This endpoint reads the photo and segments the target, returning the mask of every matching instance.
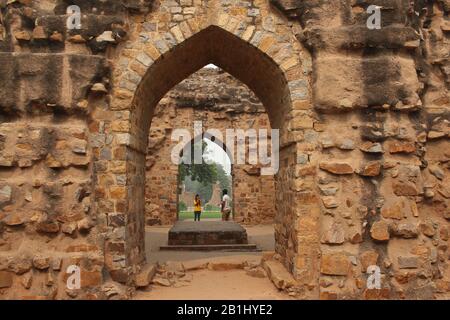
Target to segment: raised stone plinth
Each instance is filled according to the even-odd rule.
[[[202,221],[198,222],[190,221],[179,221],[170,229],[169,233],[168,242],[169,246],[183,246],[187,245],[192,246],[219,245],[248,245],[247,232],[242,226],[235,222],[219,221]]]

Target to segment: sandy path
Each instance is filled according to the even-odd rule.
[[[193,280],[185,286],[177,288],[171,287],[152,286],[148,292],[139,291],[133,299],[140,300],[230,300],[234,299],[241,300],[272,300],[291,299],[288,295],[278,291],[268,278],[257,278],[249,276],[243,270],[219,271],[202,270],[189,273],[193,275]]]
[[[187,272],[192,276],[192,281],[176,287],[167,287],[152,285],[145,291],[138,291],[134,299],[141,300],[195,300],[199,299],[210,300],[229,300],[233,299],[262,300],[291,299],[288,295],[278,291],[268,278],[258,278],[247,275],[244,270],[215,271],[205,269]],[[146,227],[146,245],[147,261],[151,263],[159,262],[174,261],[190,262],[196,264],[200,262],[232,262],[237,263],[245,261],[255,263],[261,260],[262,252],[185,252],[159,251],[159,246],[167,243],[167,233],[170,227]],[[274,230],[272,225],[246,227],[250,243],[256,243],[261,250],[268,251],[274,250]]]

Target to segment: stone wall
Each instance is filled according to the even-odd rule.
[[[223,137],[216,137],[226,148],[231,147],[226,145],[226,129],[258,130],[260,129],[271,130],[269,120],[264,108],[257,97],[244,85],[220,69],[209,69],[205,68],[191,76],[169,92],[157,107],[152,122],[150,133],[147,161],[146,188],[146,217],[148,224],[170,224],[175,222],[177,218],[177,194],[178,166],[171,162],[171,152],[178,143],[171,138],[174,129],[188,129],[194,138],[194,121],[201,121],[204,131],[211,129],[219,130]],[[247,164],[239,164],[235,163],[232,167],[232,196],[236,221],[253,224],[264,223],[272,223],[275,215],[275,201],[274,197],[275,187],[273,176],[262,176],[259,166],[249,164],[247,159]],[[250,145],[248,141],[244,145],[248,157]],[[193,197],[186,204],[191,205]]]
[[[314,57],[314,100],[318,114],[307,140],[320,145],[320,154],[310,161],[320,168],[316,178],[322,205],[321,233],[320,297],[324,299],[349,298],[357,296],[368,298],[420,298],[445,297],[449,289],[448,253],[449,211],[448,183],[449,143],[449,34],[448,15],[450,7],[449,1],[344,1],[328,4],[311,1],[274,1],[288,15],[301,21],[302,26],[296,36],[309,47]],[[367,16],[365,10],[369,4],[380,5],[382,12],[382,30],[372,32],[365,27]],[[381,290],[367,290],[366,285],[366,269],[371,265],[380,266],[383,277]]]
[[[167,133],[155,133],[151,118],[158,113],[157,104],[171,88],[208,63],[214,63],[246,84],[262,100],[272,127],[281,130],[280,171],[275,177],[275,231],[277,256],[297,280],[306,298],[338,299],[347,298],[448,298],[449,290],[449,114],[450,96],[449,22],[450,1],[400,0],[285,1],[281,0],[228,1],[64,0],[0,0],[0,297],[5,298],[122,298],[117,282],[133,286],[135,276],[144,264],[145,182],[148,147]],[[72,3],[82,7],[82,30],[67,30],[65,8]],[[368,30],[366,8],[371,4],[382,6],[382,30]],[[367,290],[367,266],[375,264],[382,269],[382,289]],[[82,289],[66,289],[67,267],[75,264],[81,268]],[[236,125],[245,125],[245,113],[236,115]],[[206,116],[200,110],[183,108],[195,116]]]

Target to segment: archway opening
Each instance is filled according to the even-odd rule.
[[[221,203],[224,190],[231,195],[233,194],[232,167],[232,161],[224,144],[213,136],[211,137],[204,137],[195,144],[194,140],[185,147],[181,153],[182,162],[178,166],[177,220],[181,221],[202,220],[216,221],[221,219]],[[194,154],[196,148],[200,148],[202,157],[201,163],[195,163]],[[233,219],[233,204],[232,200],[230,204],[231,210],[230,214]],[[197,196],[199,201],[196,206],[196,200]],[[200,211],[196,217],[196,211]]]
[[[135,266],[145,261],[145,246],[144,242],[145,226],[144,214],[145,210],[145,172],[149,130],[152,122],[157,104],[170,89],[193,73],[207,65],[214,64],[246,84],[259,98],[267,112],[271,128],[278,130],[282,141],[288,134],[288,124],[291,117],[291,98],[289,88],[283,71],[269,56],[247,42],[217,26],[211,26],[197,33],[165,53],[149,67],[135,93],[130,116],[131,124],[129,142],[127,149],[127,213],[125,245],[133,249],[126,252],[126,261],[128,266]],[[296,164],[296,153],[295,144],[286,143],[280,150],[279,158],[273,163],[276,176],[274,184],[276,202],[275,233],[276,243],[275,250],[286,259],[285,263],[291,271],[296,248],[296,238],[293,226],[295,219],[294,206],[288,205],[296,199],[291,185],[293,177],[291,169]]]

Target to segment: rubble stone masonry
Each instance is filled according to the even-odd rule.
[[[204,68],[187,79],[168,93],[160,102],[155,112],[150,132],[149,143],[146,164],[146,221],[147,225],[175,223],[177,215],[178,166],[170,161],[171,153],[178,141],[172,141],[171,137],[174,129],[188,129],[191,133],[191,137],[194,138],[194,121],[201,121],[204,130],[212,129],[219,130],[222,137],[217,137],[217,142],[223,145],[227,154],[231,154],[225,141],[226,135],[226,129],[256,130],[263,129],[267,130],[269,137],[267,142],[270,146],[270,123],[264,107],[256,96],[244,85],[222,70]],[[235,204],[234,209],[234,220],[248,224],[273,223],[275,215],[275,183],[273,175],[265,176],[261,174],[260,166],[248,164],[237,164],[235,160],[232,169],[232,198]],[[185,199],[185,203],[192,206],[193,196],[189,199]],[[245,143],[247,158],[249,151],[249,142]],[[236,140],[235,142],[232,150],[236,150]],[[214,205],[219,205],[220,199]]]
[[[188,127],[197,115],[213,126],[258,126],[281,130],[280,169],[276,176],[263,182],[251,169],[245,174],[235,173],[235,178],[252,198],[261,196],[273,182],[276,251],[287,271],[291,273],[307,299],[448,299],[450,290],[449,239],[450,202],[449,145],[450,71],[450,0],[297,0],[0,0],[0,297],[36,299],[99,299],[127,297],[136,283],[136,276],[145,266],[145,216],[171,223],[174,201],[170,191],[162,212],[152,211],[151,204],[159,184],[174,186],[172,182],[151,171],[160,167],[176,176],[164,155],[168,130],[182,124]],[[248,104],[256,111],[227,112],[224,101],[209,107],[207,99],[200,99],[198,105],[181,107],[183,96],[162,98],[175,86],[210,62],[215,64],[252,90],[266,110],[250,99]],[[66,30],[66,8],[73,3],[82,9],[81,29]],[[382,29],[370,31],[366,26],[368,5],[381,6]],[[367,266],[378,265],[382,274],[382,289],[367,289]],[[81,267],[81,289],[76,290],[65,287],[70,264]],[[250,202],[240,216],[259,224],[266,218]],[[116,289],[119,283],[130,289],[122,297]],[[229,108],[248,106],[240,102]]]

